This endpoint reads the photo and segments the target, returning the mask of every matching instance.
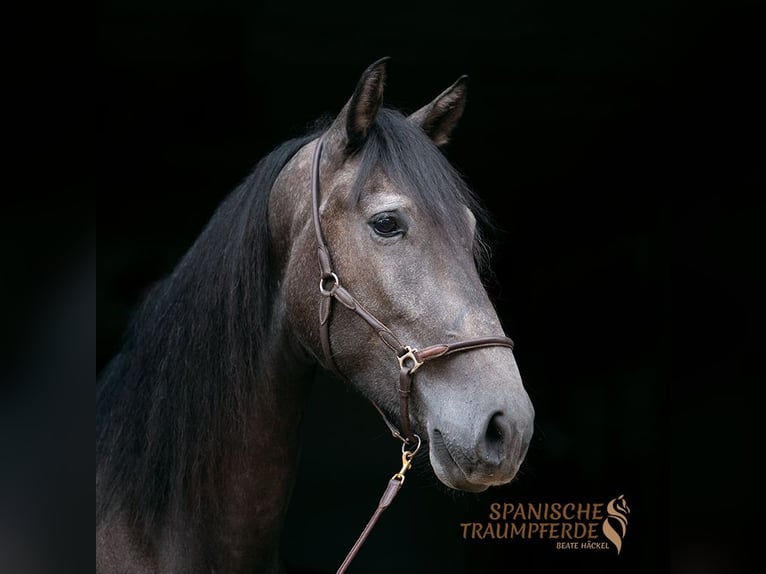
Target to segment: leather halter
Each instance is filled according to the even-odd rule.
[[[319,211],[320,197],[320,159],[325,137],[321,137],[317,142],[313,157],[312,170],[312,182],[313,220],[318,248],[317,252],[321,276],[319,283],[320,299],[319,315],[321,344],[327,365],[341,378],[345,378],[339,370],[333,358],[329,329],[333,300],[336,300],[349,310],[353,311],[373,328],[380,338],[396,355],[399,366],[399,397],[401,432],[388,419],[381,409],[373,403],[394,436],[407,444],[420,444],[420,439],[411,431],[409,412],[409,402],[414,374],[425,362],[459,352],[494,346],[513,348],[513,341],[507,337],[492,336],[469,339],[460,342],[436,344],[419,350],[410,346],[403,344],[389,328],[369,311],[342,285],[338,276],[333,270],[330,253],[323,236]]]

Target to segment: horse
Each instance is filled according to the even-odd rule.
[[[402,470],[391,479],[400,486],[416,452],[444,486],[473,493],[512,481],[524,459],[533,433],[534,409],[522,383],[512,348],[482,281],[487,249],[481,233],[489,217],[477,196],[446,157],[445,149],[466,107],[467,77],[463,76],[426,105],[408,114],[383,104],[387,57],[368,66],[340,112],[270,151],[216,209],[208,223],[169,275],[155,284],[135,311],[120,347],[96,380],[96,572],[279,572],[279,541],[299,460],[299,425],[317,372],[331,371],[373,403],[402,447]]]

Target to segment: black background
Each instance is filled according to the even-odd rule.
[[[362,70],[381,56],[390,56],[386,103],[409,112],[426,103],[464,73],[470,76],[468,108],[447,154],[489,208],[499,228],[494,243],[495,280],[488,286],[509,335],[517,342],[516,357],[537,413],[535,438],[518,480],[479,496],[447,493],[425,469],[416,469],[356,561],[355,571],[525,572],[632,572],[737,570],[742,559],[727,543],[729,526],[748,516],[745,502],[755,474],[751,460],[753,403],[720,387],[751,380],[747,367],[754,362],[757,302],[763,200],[746,190],[763,191],[762,100],[759,26],[764,12],[753,3],[684,6],[660,1],[477,3],[296,4],[285,2],[112,2],[102,8],[98,43],[103,73],[103,182],[98,193],[97,372],[115,351],[132,310],[152,283],[170,272],[224,197],[270,149],[346,103]],[[305,451],[282,546],[286,565],[294,572],[333,572],[369,516],[388,477],[398,468],[398,450],[370,405],[329,377],[317,382],[304,431]],[[549,541],[462,541],[459,523],[485,520],[489,502],[605,501],[624,493],[632,510],[623,551],[556,551]]]

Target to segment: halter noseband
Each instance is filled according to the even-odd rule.
[[[320,196],[319,167],[324,138],[320,136],[314,152],[312,167],[312,186],[313,220],[318,248],[317,252],[321,276],[319,282],[320,300],[319,313],[321,345],[327,364],[339,377],[343,378],[332,356],[329,328],[333,299],[337,301],[366,321],[376,332],[380,338],[396,355],[400,371],[398,387],[401,425],[401,433],[388,419],[381,409],[373,402],[374,406],[380,413],[393,435],[407,444],[420,445],[420,439],[411,430],[409,416],[409,401],[414,375],[417,369],[428,361],[456,353],[485,347],[498,346],[513,348],[513,342],[510,338],[493,336],[475,338],[453,343],[447,343],[432,345],[419,350],[410,346],[402,344],[392,331],[369,311],[341,284],[338,276],[333,270],[330,253],[323,236],[319,210]]]

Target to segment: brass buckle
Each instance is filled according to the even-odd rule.
[[[417,353],[417,349],[414,349],[409,346],[405,346],[406,353],[397,356],[401,369],[409,368],[408,373],[412,374],[424,363],[418,360],[415,353]],[[408,367],[405,363],[408,359],[411,360],[412,367]]]

